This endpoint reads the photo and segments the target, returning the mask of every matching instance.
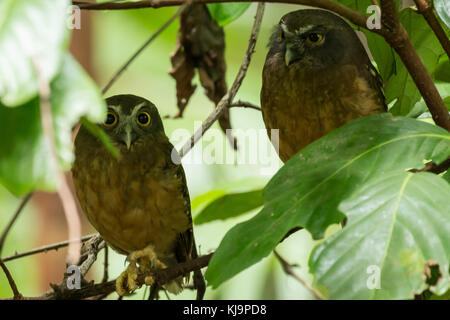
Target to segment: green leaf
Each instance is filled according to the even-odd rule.
[[[434,74],[437,67],[440,57],[444,52],[439,42],[421,15],[417,14],[410,9],[405,9],[399,13],[400,20],[407,31],[413,44],[430,74]],[[397,55],[395,56],[397,69],[396,74],[391,77],[386,86],[386,98],[387,104],[396,99],[398,99],[389,111],[395,115],[408,115],[416,103],[421,99],[421,95],[414,82],[400,58]]]
[[[15,108],[9,108],[0,104],[0,136],[3,137],[0,143],[0,182],[16,195],[22,195],[36,189],[55,190],[54,164],[50,160],[50,153],[43,136],[40,115],[40,102],[38,97],[23,105]],[[71,135],[73,125],[77,123],[81,116],[85,116],[93,121],[103,121],[106,105],[94,83],[73,58],[67,55],[63,62],[61,72],[51,84],[51,101],[53,122],[56,146],[61,168],[68,170],[73,159]]]
[[[224,26],[237,19],[247,10],[251,3],[249,2],[241,2],[237,3],[225,3],[207,4],[208,9],[213,19],[215,19],[220,26]]]
[[[450,82],[450,63],[449,58],[445,55],[443,55],[440,60],[435,72],[434,76],[437,81],[448,82]]]
[[[450,83],[446,82],[435,82],[435,84],[437,89],[444,101],[444,103],[449,111],[450,111]],[[421,98],[419,102],[416,103],[406,116],[409,117],[417,117],[425,112],[428,112],[428,108],[423,98]]]
[[[66,24],[68,17],[68,7],[71,1],[65,0],[1,0],[0,5],[0,102],[6,106],[16,106],[24,104],[37,95],[38,91],[38,83],[36,75],[36,68],[39,68],[42,78],[49,82],[55,77],[58,72],[67,49],[70,32]]]
[[[247,192],[226,194],[215,200],[209,204],[195,217],[194,222],[197,225],[216,220],[224,220],[244,214],[263,205],[262,189]]]
[[[372,32],[365,30],[363,30],[368,42],[369,47],[373,57],[377,65],[378,70],[384,81],[386,83],[393,74],[395,73],[396,67],[395,55],[393,50],[381,36]]]
[[[446,172],[445,173],[445,174],[441,177],[449,183],[450,183],[450,170],[446,170],[448,171]]]
[[[428,159],[440,164],[450,153],[450,133],[439,127],[418,120],[407,118],[394,118],[389,114],[380,114],[357,119],[332,132],[306,147],[287,162],[271,180],[264,190],[264,207],[259,213],[249,220],[233,227],[225,236],[210,263],[205,276],[209,284],[215,287],[268,255],[290,229],[301,225],[310,231],[314,239],[320,239],[329,225],[339,223],[345,216],[337,209],[340,201],[346,198],[373,176],[383,174],[390,171],[402,171],[406,169],[423,167],[423,160]]]
[[[448,28],[450,28],[450,4],[448,0],[434,0],[434,5],[435,9],[439,16],[441,20],[445,23]]]
[[[116,148],[107,134],[96,124],[90,121],[87,118],[83,117],[80,120],[81,124],[93,135],[99,139],[103,144],[111,153],[115,158],[119,158],[119,154]]]
[[[267,184],[268,180],[260,178],[245,178],[243,179],[235,180],[220,184],[213,189],[203,194],[197,196],[191,200],[191,209],[195,217],[208,205],[217,199],[224,195],[229,194],[248,192],[254,190],[261,189]]]
[[[430,173],[416,173],[400,172],[386,175],[375,176],[360,188],[349,198],[341,203],[339,209],[346,214],[348,219],[346,227],[323,242],[315,248],[310,258],[310,271],[315,275],[318,288],[331,299],[404,299],[413,298],[415,293],[421,292],[425,286],[422,274],[427,260],[434,260],[439,264],[442,275],[435,293],[442,294],[450,288],[449,264],[450,254],[448,245],[450,244],[450,212],[449,208],[450,186],[438,176]]]

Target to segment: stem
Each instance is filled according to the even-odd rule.
[[[441,25],[433,11],[432,6],[429,6],[426,0],[414,0],[418,9],[418,13],[423,15],[423,16],[435,34],[439,41],[442,46],[446,52],[448,57],[450,57],[450,40]]]
[[[9,223],[2,234],[0,238],[0,256],[7,236],[13,225],[19,216],[25,206],[31,197],[33,193],[30,193],[24,197],[16,211]]]

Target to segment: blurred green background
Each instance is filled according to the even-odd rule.
[[[101,89],[113,74],[146,40],[156,30],[175,12],[175,8],[133,10],[83,13],[80,30],[73,33],[81,41],[72,43],[72,50],[85,59],[84,64]],[[107,94],[132,93],[149,99],[157,105],[162,116],[176,114],[175,80],[167,73],[170,68],[170,54],[174,49],[178,25],[176,21],[156,39],[134,62]],[[276,258],[272,255],[243,272],[217,289],[207,288],[206,299],[309,299],[313,296],[295,280],[284,274]],[[38,193],[23,212],[9,235],[2,256],[4,257],[50,243],[67,240],[67,233],[64,218],[58,201],[54,195]],[[219,190],[235,192],[255,189],[263,186],[270,176],[260,175],[262,166],[253,164],[241,165],[214,165],[186,163],[186,156],[184,164],[193,207],[193,217],[202,207],[202,200],[208,200],[208,195],[200,199],[196,197],[213,190]],[[59,250],[16,260],[6,263],[16,281],[21,293],[26,296],[38,296],[50,289],[48,283],[59,283],[63,278],[65,250]],[[254,55],[248,73],[236,98],[259,105],[259,95],[261,84],[261,75],[270,31],[284,13],[301,8],[297,6],[268,4]],[[242,61],[246,50],[256,8],[254,3],[244,15],[225,27],[226,41],[227,81],[230,86]],[[297,273],[311,284],[312,276],[308,273],[307,259],[314,243],[307,232],[301,230],[279,245],[279,251],[290,263],[298,264]],[[165,119],[164,124],[168,137],[176,128],[184,128],[193,134],[195,121],[203,121],[214,107],[204,94],[199,85],[186,110],[182,119]],[[257,211],[238,218],[210,223],[194,227],[197,244],[200,248],[200,253],[204,254],[216,248],[224,234],[235,224],[248,218]],[[233,128],[264,128],[261,114],[254,110],[233,108],[230,115]],[[0,222],[1,231],[6,225],[20,201],[0,185],[0,204],[3,210],[3,218]],[[124,268],[125,257],[110,251],[110,279],[117,277]],[[103,251],[89,274],[89,279],[101,280],[103,271]],[[12,297],[12,292],[2,272],[0,278],[0,297]],[[187,290],[177,296],[170,295],[170,299],[191,299],[195,297],[194,291]],[[279,166],[281,165],[268,140],[267,146],[273,161]],[[83,235],[95,232],[83,218]],[[128,299],[141,299],[145,293],[142,289]],[[239,152],[246,153],[249,146],[241,141]],[[224,135],[220,134],[224,146],[231,150]],[[90,44],[85,47],[76,47],[87,40]],[[179,147],[185,141],[171,141]],[[114,300],[118,296],[113,294],[109,298]],[[213,128],[220,130],[216,122]],[[211,135],[205,134],[206,142]],[[198,85],[198,76],[195,81]]]

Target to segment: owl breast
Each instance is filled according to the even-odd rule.
[[[283,56],[279,53],[267,58],[263,73],[263,84],[261,92],[261,104],[264,121],[267,129],[279,129],[279,156],[285,162],[301,149],[326,134],[352,120],[370,114],[384,112],[384,108],[375,89],[370,87],[369,83],[365,78],[360,76],[357,67],[353,65],[344,65],[337,68],[315,69],[309,68],[300,64],[296,64],[286,67]]]
[[[173,165],[168,167],[167,162],[171,161],[159,147],[151,147],[144,143],[133,145],[129,152],[125,147],[121,148],[119,160],[115,158],[103,148],[94,148],[81,152],[82,145],[76,145],[76,160],[72,170],[77,195],[82,209],[93,226],[112,247],[118,251],[125,254],[142,249],[151,244],[157,253],[163,255],[173,253],[177,236],[189,228],[189,220],[185,210],[189,204],[180,191],[180,179]]]

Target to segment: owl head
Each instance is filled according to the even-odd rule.
[[[163,124],[158,111],[155,105],[144,98],[133,95],[116,95],[106,99],[108,109],[104,121],[100,124],[101,128],[105,131],[113,142],[118,145],[123,145],[129,150],[134,143],[143,137],[153,136],[156,138],[162,135],[165,136]]]
[[[353,63],[361,59],[368,59],[367,54],[361,42],[353,29],[347,22],[337,15],[328,11],[315,9],[306,9],[291,12],[283,16],[278,24],[275,28],[270,40],[269,45],[270,49],[269,56],[278,54],[283,56],[285,61],[286,67],[302,67],[309,66],[321,68],[329,67],[336,64]]]

